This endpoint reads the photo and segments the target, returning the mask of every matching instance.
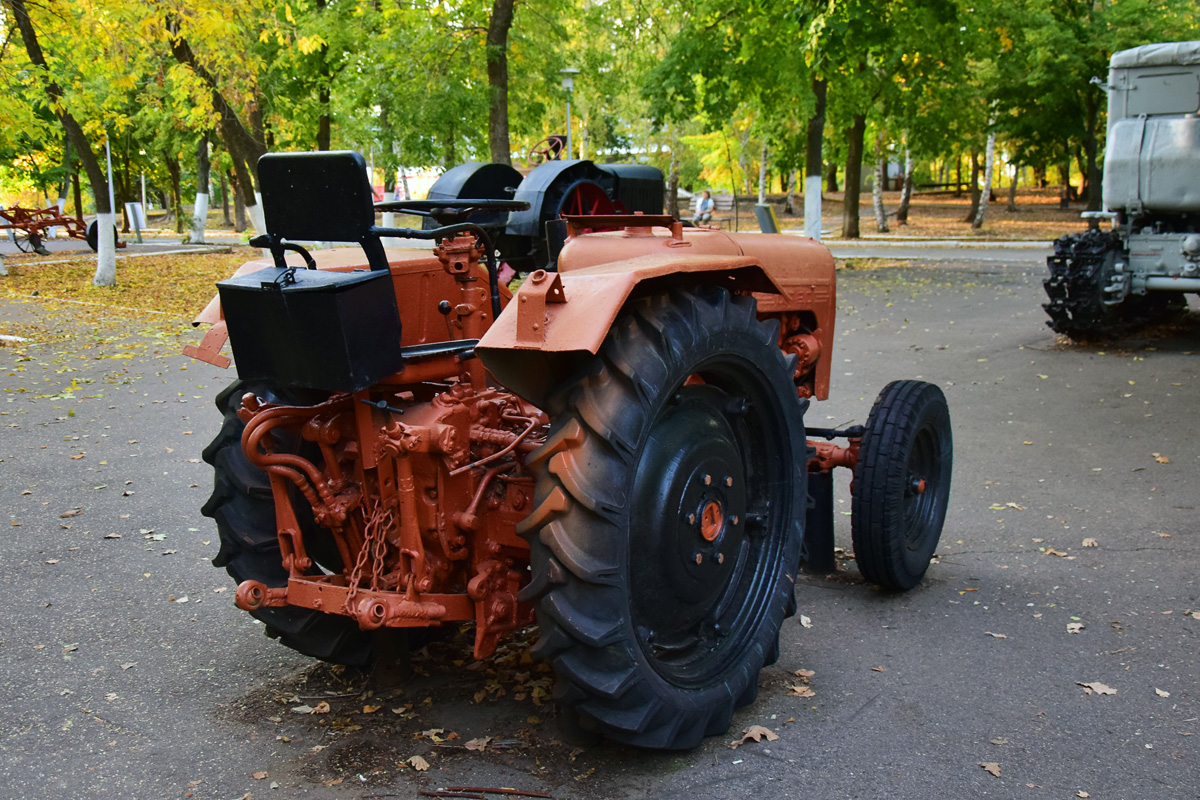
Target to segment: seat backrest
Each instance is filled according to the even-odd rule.
[[[374,226],[373,194],[363,157],[355,151],[326,151],[322,152],[269,153],[259,158],[258,167],[265,225],[273,243],[288,240],[355,242],[363,247],[371,269],[387,269],[386,257]]]

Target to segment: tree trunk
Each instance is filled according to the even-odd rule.
[[[75,216],[82,220],[83,216],[83,208],[81,187],[81,183],[78,170],[72,170],[71,176],[72,188],[75,210]]]
[[[508,36],[513,22],[515,0],[494,0],[486,38],[486,59],[489,90],[489,142],[492,162],[511,165],[511,149],[509,135],[508,104],[508,74],[507,51]]]
[[[332,74],[329,64],[327,44],[322,44],[317,50],[315,55],[318,60],[318,104],[319,112],[316,141],[318,151],[327,151],[331,149],[331,113],[330,109]],[[319,15],[325,11],[327,4],[327,0],[315,0],[315,7]]]
[[[27,10],[24,0],[6,0],[19,30],[29,58],[43,80],[43,88],[52,109],[61,109],[57,113],[67,136],[74,146],[87,174],[93,193],[98,216],[98,240],[97,269],[92,282],[99,286],[116,285],[115,238],[112,233],[113,217],[107,179],[81,127],[66,106],[61,88],[49,77],[51,73]]]
[[[990,202],[994,170],[993,166],[996,134],[994,128],[988,134],[985,150],[984,177],[984,183],[976,214],[972,222],[972,227],[977,230],[982,228],[986,213]]]
[[[807,124],[806,137],[806,153],[804,195],[804,234],[818,241],[821,237],[822,209],[821,184],[823,157],[823,142],[828,82],[823,78],[813,77],[812,88],[814,99],[814,111]],[[830,192],[836,191],[836,166],[831,164],[829,175]]]
[[[881,127],[877,132],[874,145],[874,175],[872,191],[873,208],[878,232],[883,233],[889,232],[886,210],[884,206],[883,197],[884,185],[886,181],[886,156],[883,148],[884,132]]]
[[[854,114],[851,127],[847,131],[848,154],[845,167],[844,184],[845,185],[842,234],[843,238],[860,238],[859,219],[859,204],[861,189],[861,172],[866,119],[865,114]]]
[[[835,193],[839,191],[837,164],[830,161],[826,166],[826,187],[825,191],[829,193]]]
[[[186,39],[179,37],[171,40],[172,53],[180,64],[191,69],[209,89],[214,110],[217,114],[221,138],[233,162],[234,172],[238,179],[236,187],[242,197],[245,206],[251,210],[251,215],[257,217],[257,200],[255,192],[255,181],[257,177],[257,161],[267,150],[261,119],[261,111],[256,100],[252,102],[248,114],[253,132],[247,129],[218,88],[215,78],[198,60]]]
[[[955,171],[955,182],[954,197],[962,197],[962,192],[961,188],[963,183],[962,174],[962,159],[961,154],[956,156]]]
[[[211,167],[209,156],[209,138],[207,132],[198,139],[196,155],[197,159],[197,186],[191,233],[188,240],[191,243],[204,243],[210,194],[210,184],[209,175]]]
[[[979,208],[980,195],[979,184],[979,177],[981,170],[981,166],[979,162],[979,154],[973,150],[970,154],[971,173],[970,184],[970,191],[971,205],[967,215],[964,219],[963,222],[973,223]]]
[[[1095,93],[1089,91],[1086,95],[1086,117],[1085,140],[1086,164],[1085,168],[1087,211],[1100,211],[1102,204],[1102,176],[1098,161],[1098,136],[1097,131],[1099,111],[1099,96]]]
[[[1016,198],[1018,181],[1020,170],[1020,165],[1015,163],[1012,166],[1012,176],[1009,188],[1008,195],[1007,206],[1006,210],[1009,212],[1017,212]]]
[[[233,225],[235,233],[242,233],[246,228],[246,211],[242,193],[238,184],[240,180],[236,172],[228,175],[228,179],[233,191],[232,191],[234,202],[234,220]]]
[[[908,221],[908,214],[914,187],[914,172],[915,166],[910,147],[905,147],[905,166],[901,196],[896,216],[896,222],[898,226],[907,225]]]
[[[766,204],[767,163],[769,153],[766,138],[764,137],[761,148],[758,182],[758,204]]]
[[[224,224],[232,227],[232,223],[229,212],[229,188],[225,172],[220,172],[221,205]]]
[[[670,142],[670,158],[667,187],[666,202],[666,213],[674,218],[681,219],[678,193],[681,163],[679,155],[679,146],[678,129],[673,123],[669,128]]]
[[[750,137],[750,130],[748,126],[742,133],[740,143],[740,150],[738,163],[739,173],[742,182],[741,189],[741,194],[745,195],[749,195],[750,191],[750,181],[748,173],[748,153]],[[734,180],[734,186],[736,186],[736,177]]]
[[[788,178],[785,190],[785,206],[784,210],[786,214],[794,215],[795,211],[794,207],[795,201],[795,196],[798,180],[798,170],[794,168],[788,174]],[[821,178],[818,175],[818,186]]]
[[[168,152],[164,152],[164,161],[169,174],[171,190],[171,203],[176,222],[177,233],[184,233],[184,224],[181,191],[181,169],[179,161],[174,155]]]

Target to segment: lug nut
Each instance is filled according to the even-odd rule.
[[[695,556],[695,563],[699,566],[702,562],[703,558],[702,554],[698,553]]]
[[[703,476],[704,483],[706,486],[711,485],[712,481],[712,476],[707,474]]]
[[[688,525],[694,525],[696,521],[696,517],[695,513],[690,513],[687,518]]]
[[[724,554],[719,552],[717,558],[718,564],[723,564],[724,558]]]
[[[731,477],[726,477],[724,482],[727,487],[732,487],[733,483],[733,478]]]

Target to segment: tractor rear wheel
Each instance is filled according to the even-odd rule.
[[[760,668],[777,657],[779,628],[792,600],[806,505],[807,453],[803,421],[804,403],[797,398],[790,364],[777,347],[778,323],[759,323],[754,300],[711,285],[634,300],[616,321],[599,353],[547,399],[553,425],[545,446],[529,458],[538,473],[534,511],[518,528],[531,544],[532,580],[523,597],[536,602],[541,636],[534,653],[552,662],[558,677],[556,696],[585,726],[619,741],[642,747],[684,749],[728,729],[734,709],[755,699]]]
[[[887,589],[908,590],[920,582],[938,545],[947,509],[952,469],[952,438],[949,413],[944,394],[937,386],[922,381],[902,380],[888,383],[877,398],[867,420],[854,473],[851,526],[855,559],[865,580]]]
[[[267,475],[247,458],[240,444],[244,423],[236,416],[243,396],[251,390],[266,401],[281,402],[280,395],[266,388],[236,381],[216,396],[216,403],[224,415],[224,424],[214,441],[204,450],[203,459],[214,467],[214,490],[201,512],[216,521],[220,539],[220,549],[212,564],[224,567],[237,583],[253,578],[272,588],[286,585],[288,574],[283,565],[276,532],[274,502]],[[294,606],[264,607],[250,613],[265,624],[267,635],[304,654],[330,662],[355,666],[369,666],[372,657],[371,638],[349,618]],[[302,513],[307,505],[303,501],[295,504],[305,536],[305,544],[314,559],[332,571],[341,571],[341,562],[328,534]]]

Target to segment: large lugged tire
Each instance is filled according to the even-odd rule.
[[[287,577],[278,543],[273,499],[267,475],[249,461],[241,447],[240,440],[244,425],[236,415],[242,396],[250,390],[266,400],[278,402],[279,397],[268,389],[236,381],[216,396],[216,403],[224,415],[224,423],[218,435],[203,453],[203,459],[214,467],[214,490],[201,512],[216,521],[220,539],[220,551],[213,561],[214,566],[224,567],[237,583],[252,578],[272,588],[286,585]],[[279,608],[265,607],[251,613],[265,624],[267,635],[304,654],[335,663],[357,666],[369,666],[372,654],[370,637],[348,618],[293,606]],[[332,569],[341,570],[336,553],[309,517],[300,520],[311,555]],[[301,501],[296,509],[300,512],[307,506]]]
[[[947,509],[951,480],[953,447],[949,411],[943,392],[935,385],[921,381],[903,380],[887,384],[876,400],[868,417],[855,468],[852,501],[852,536],[856,562],[865,579],[886,589],[907,590],[918,584],[925,573],[939,541]]]
[[[758,322],[755,302],[710,285],[632,301],[615,323],[597,356],[548,398],[553,426],[546,445],[529,459],[538,471],[535,510],[518,529],[531,542],[532,580],[523,598],[537,601],[541,635],[534,654],[551,661],[559,678],[555,697],[585,725],[616,740],[642,747],[684,749],[728,729],[734,708],[754,700],[760,668],[777,656],[779,627],[792,600],[806,505],[807,452],[801,402],[791,379],[794,367],[777,348],[778,324]]]

